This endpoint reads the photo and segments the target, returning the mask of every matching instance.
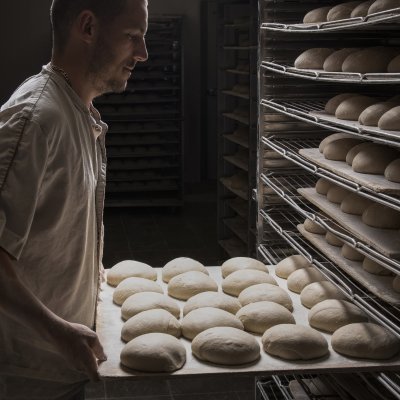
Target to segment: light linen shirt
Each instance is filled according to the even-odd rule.
[[[62,76],[46,65],[40,73],[26,80],[0,110],[0,246],[15,258],[16,272],[23,283],[51,310],[63,319],[93,328],[100,280],[99,272],[103,248],[103,212],[106,170],[105,135],[107,127],[93,107],[91,113]],[[55,349],[34,331],[0,313],[0,376],[9,376],[50,381],[53,388],[55,383],[69,384],[87,379],[82,373],[69,367]],[[7,398],[1,390],[6,390],[10,399],[19,388],[0,388],[0,398]],[[58,398],[53,392],[48,398]]]

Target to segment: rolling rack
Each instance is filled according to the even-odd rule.
[[[233,0],[218,2],[218,61],[218,142],[218,240],[221,247],[221,260],[229,257],[250,255],[255,256],[256,248],[256,209],[255,204],[252,200],[252,190],[256,184],[257,114],[257,43],[258,37],[257,4],[255,0]]]
[[[146,207],[151,206],[180,207],[183,202],[183,123],[184,114],[183,105],[183,52],[181,36],[182,32],[182,18],[178,16],[150,16],[146,40],[149,56],[146,62],[137,64],[124,93],[103,95],[96,100],[96,106],[100,111],[104,120],[110,127],[106,137],[108,163],[105,207]]]
[[[352,175],[326,165],[316,157],[316,150],[321,140],[333,131],[346,133],[396,148],[400,147],[400,132],[368,127],[327,116],[323,111],[328,99],[341,92],[355,92],[389,97],[395,95],[400,85],[400,74],[365,74],[333,73],[316,70],[303,70],[293,67],[294,59],[309,47],[364,47],[376,45],[396,46],[400,43],[399,28],[400,8],[363,17],[316,24],[300,24],[305,13],[322,5],[316,0],[302,2],[294,0],[259,0],[260,35],[259,44],[259,116],[257,188],[256,198],[258,207],[257,236],[258,259],[274,264],[293,254],[302,254],[346,295],[348,299],[366,312],[370,317],[400,337],[400,305],[397,300],[374,291],[375,286],[341,264],[301,227],[305,219],[310,219],[361,253],[378,262],[396,274],[400,274],[400,257],[386,252],[381,243],[359,234],[352,225],[346,224],[319,201],[315,201],[309,192],[318,179],[322,177],[360,195],[400,211],[400,195],[395,191],[381,192],[370,178],[355,179]],[[350,386],[340,374],[275,376],[258,379],[256,385],[256,399],[352,399],[351,385],[358,386],[359,390],[369,390],[365,398],[388,399],[400,398],[400,376],[396,373],[381,372],[361,373],[355,371],[346,378],[352,382]],[[273,150],[292,163],[290,168],[278,169],[266,166],[264,154],[269,150]],[[344,1],[324,1],[324,5],[337,5]],[[269,202],[267,196],[277,196],[281,201]]]

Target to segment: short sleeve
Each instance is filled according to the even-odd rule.
[[[0,112],[0,246],[17,260],[20,256],[29,234],[44,175],[48,156],[48,146],[47,139],[39,125],[31,120],[24,112],[20,111],[13,114],[7,118],[7,112]]]

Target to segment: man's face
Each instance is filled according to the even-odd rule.
[[[127,0],[125,10],[109,24],[100,28],[99,34],[96,42],[93,48],[89,68],[89,78],[98,94],[102,94],[108,92],[123,92],[126,88],[127,82],[136,63],[146,61],[148,56],[144,37],[147,30],[147,0]]]

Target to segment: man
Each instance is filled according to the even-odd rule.
[[[81,399],[83,386],[87,379],[98,380],[97,362],[107,358],[94,330],[95,311],[98,294],[103,243],[103,225],[102,221],[106,165],[104,139],[107,128],[92,105],[92,100],[103,93],[123,91],[136,63],[148,59],[144,36],[147,29],[147,0],[53,0],[51,15],[53,30],[53,49],[52,60],[39,74],[28,79],[19,87],[0,111],[0,399]]]

